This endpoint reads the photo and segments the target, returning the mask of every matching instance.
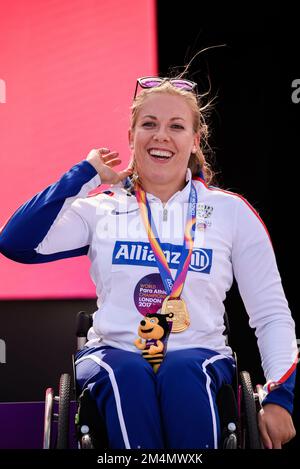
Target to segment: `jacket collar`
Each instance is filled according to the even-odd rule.
[[[166,204],[170,205],[168,204],[175,202],[188,202],[190,193],[192,177],[192,174],[190,168],[187,168],[186,177],[186,184],[184,188],[182,190],[178,191],[172,196],[171,197]],[[154,195],[150,193],[147,193],[147,197],[150,203],[151,202],[161,202],[159,198]]]

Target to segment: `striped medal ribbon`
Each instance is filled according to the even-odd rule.
[[[152,215],[150,206],[145,192],[139,184],[135,184],[135,194],[138,202],[143,223],[161,276],[167,295],[163,302],[161,310],[161,314],[173,314],[171,332],[181,332],[187,329],[190,324],[190,319],[187,307],[185,301],[180,296],[182,292],[187,273],[189,268],[194,242],[196,219],[197,193],[192,181],[189,197],[187,219],[184,234],[184,240],[181,249],[179,266],[176,275],[175,280],[173,280],[171,272],[160,242]]]

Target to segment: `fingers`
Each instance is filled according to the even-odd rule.
[[[112,158],[113,158],[119,153],[116,151],[110,151],[110,149],[106,148],[102,148],[95,149],[90,151],[91,154],[97,155],[100,157],[102,161],[106,162]]]
[[[120,180],[122,180],[129,176],[133,173],[133,170],[130,168],[126,168],[128,169],[123,170],[118,173]]]
[[[116,151],[111,151],[113,152],[108,151],[108,153],[100,153],[101,158],[104,163],[107,164],[108,164],[109,161],[118,157],[119,153]]]
[[[296,436],[296,431],[292,421],[291,422],[291,423],[288,427],[287,425],[286,431],[282,438],[281,443],[283,445],[287,443]]]
[[[122,162],[117,151],[113,151],[111,152],[107,149],[104,150],[108,151],[104,153],[103,150],[105,149],[100,149],[102,154],[100,155],[103,162],[105,164],[111,167],[117,166],[118,165]],[[119,172],[118,171],[119,180],[120,180],[124,179],[129,176],[133,173],[133,168],[129,167],[125,169]]]
[[[115,151],[104,154],[101,155],[101,159],[103,163],[110,167],[114,167],[118,165],[122,162],[119,156],[119,153]],[[120,179],[123,179],[133,173],[132,169],[128,168],[127,169],[122,171],[119,173],[120,177]]]
[[[272,449],[273,445],[268,433],[266,425],[263,418],[263,409],[258,415],[258,423],[261,439],[264,447],[268,449]]]
[[[95,151],[97,151],[102,154],[105,154],[110,152],[110,150],[108,148],[104,147],[98,149]]]
[[[114,172],[114,167],[120,165],[122,162],[117,151],[110,151],[110,149],[104,147],[100,148],[91,150],[87,156],[87,160],[96,170],[100,176],[103,183],[114,184],[119,182],[132,174],[133,170],[129,167],[119,172]]]
[[[110,150],[107,148],[97,148],[99,149],[94,149],[90,151],[89,155],[92,155],[97,156],[97,155],[102,158],[105,155],[110,153]]]
[[[272,449],[273,447],[272,441],[271,440],[265,428],[263,431],[261,427],[260,428],[260,434],[262,442],[264,447],[268,449]]]
[[[89,162],[95,166],[98,171],[99,172],[100,172],[102,168],[107,167],[112,168],[120,164],[121,160],[118,155],[119,155],[118,152],[114,151],[111,152],[109,149],[105,148],[99,148],[101,149],[96,149],[91,151],[87,158]]]
[[[111,166],[115,166],[121,163],[121,159],[119,157],[119,152],[115,151],[110,151],[109,149],[105,148],[101,148],[96,150],[101,158],[102,162],[107,165]],[[132,173],[133,169],[129,166],[127,169],[122,171],[126,172],[126,177],[127,175]]]
[[[108,167],[113,167],[119,165],[121,163],[121,159],[118,157],[112,157],[106,161],[103,161],[105,165],[110,166]]]

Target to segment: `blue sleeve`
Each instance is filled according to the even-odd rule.
[[[279,405],[287,410],[291,415],[293,411],[294,391],[296,375],[296,369],[284,383],[280,384],[277,388],[269,392],[265,398],[262,403],[263,406],[270,403]]]
[[[7,257],[15,261],[28,264],[48,262],[64,258],[83,255],[87,253],[89,245],[48,254],[42,254],[37,251],[37,247],[46,237],[55,220],[63,214],[76,198],[86,196],[88,192],[100,184],[100,179],[96,171],[92,165],[86,161],[82,161],[73,167],[56,182],[37,194],[23,205],[15,212],[2,229],[0,233],[0,252]]]

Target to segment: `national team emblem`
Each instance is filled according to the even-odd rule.
[[[197,203],[196,215],[197,219],[197,229],[200,231],[204,230],[207,227],[211,226],[211,220],[208,219],[211,217],[213,211],[213,207],[208,205],[204,203]]]

